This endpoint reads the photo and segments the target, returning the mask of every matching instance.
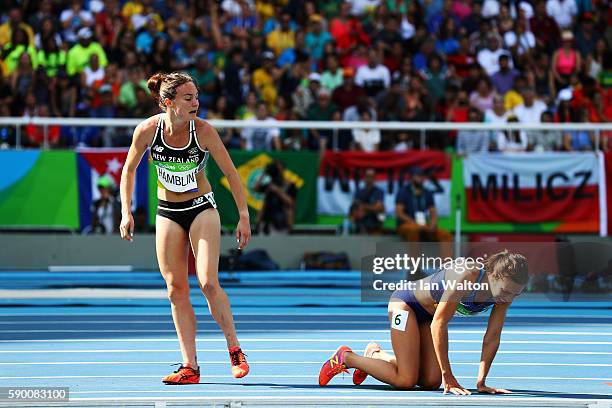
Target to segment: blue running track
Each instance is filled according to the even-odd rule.
[[[252,369],[245,379],[237,380],[231,376],[225,339],[208,312],[205,299],[192,278],[192,299],[198,318],[198,353],[202,375],[200,384],[189,386],[164,386],[159,379],[176,368],[170,365],[181,361],[179,348],[162,279],[158,272],[86,272],[0,271],[0,387],[70,387],[70,402],[64,406],[241,406],[257,405],[262,406],[331,406],[335,405],[376,407],[401,405],[470,406],[560,406],[604,408],[612,404],[612,300],[561,302],[534,295],[523,295],[510,309],[499,352],[489,375],[488,385],[515,390],[510,396],[471,395],[462,397],[422,391],[397,391],[371,378],[359,387],[353,386],[350,375],[338,375],[327,387],[319,388],[317,380],[320,366],[340,344],[361,353],[368,341],[377,340],[386,350],[390,350],[386,305],[360,302],[359,272],[282,271],[278,272],[246,272],[223,276],[232,305],[239,337]],[[453,319],[450,330],[450,354],[454,372],[461,384],[473,390],[478,369],[482,337],[486,326],[486,316]],[[58,406],[62,404],[28,402],[22,406]],[[0,401],[0,406],[16,406],[16,402]]]

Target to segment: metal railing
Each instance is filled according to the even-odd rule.
[[[595,135],[595,147],[599,148],[602,131],[612,131],[612,123],[542,123],[526,124],[513,122],[502,124],[471,122],[460,123],[450,122],[374,122],[352,121],[267,121],[259,123],[253,120],[220,120],[214,119],[207,122],[217,129],[230,128],[240,129],[253,127],[262,128],[295,129],[307,130],[312,129],[333,130],[336,138],[338,130],[369,129],[375,129],[387,131],[415,131],[420,133],[419,148],[426,148],[427,131],[491,130],[517,130],[532,131],[536,130],[559,131],[592,131]],[[0,126],[16,126],[16,148],[22,148],[21,126],[28,125],[42,126],[44,138],[43,148],[48,148],[49,126],[90,127],[102,127],[135,128],[143,119],[75,118],[50,118],[36,117],[32,118],[14,117],[0,117]]]

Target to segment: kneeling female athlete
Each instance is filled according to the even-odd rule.
[[[483,312],[493,306],[483,342],[477,382],[477,391],[489,393],[509,393],[507,390],[488,387],[485,381],[498,348],[507,310],[515,297],[521,293],[528,280],[527,260],[521,255],[503,251],[486,258],[483,269],[468,269],[458,274],[459,267],[453,266],[441,269],[417,283],[415,291],[405,290],[395,291],[391,297],[388,308],[388,315],[391,322],[391,341],[395,356],[388,355],[375,343],[369,343],[362,357],[356,354],[348,347],[342,345],[322,367],[319,376],[319,385],[324,386],[338,373],[354,368],[353,381],[356,385],[361,384],[368,374],[399,389],[411,389],[417,386],[422,389],[438,389],[443,382],[444,392],[467,396],[471,392],[461,386],[453,375],[448,355],[448,323],[455,314],[472,315]],[[471,286],[468,282],[486,284],[481,286],[481,290],[466,290]],[[445,290],[442,283],[444,279],[450,286]]]
[[[196,318],[189,296],[188,266],[188,244],[192,248],[196,262],[196,271],[201,289],[207,300],[211,314],[225,335],[234,377],[241,378],[248,373],[249,367],[238,342],[228,297],[219,284],[218,271],[220,236],[220,218],[211,188],[203,170],[210,154],[227,177],[240,215],[235,234],[241,248],[246,246],[251,235],[245,195],[237,172],[228,153],[214,128],[196,116],[198,108],[198,91],[190,75],[178,73],[156,74],[148,80],[148,87],[164,112],[144,120],[136,127],[121,178],[122,217],[120,232],[123,239],[132,241],[134,222],[131,212],[131,199],[134,188],[134,178],[137,166],[148,147],[158,178],[158,205],[156,223],[156,248],[160,270],[166,283],[174,322],[180,344],[183,361],[178,370],[162,379],[165,384],[182,384],[199,383],[200,375],[196,353]]]

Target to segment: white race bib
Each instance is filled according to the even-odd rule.
[[[196,190],[197,192],[197,182],[196,177],[198,170],[196,163],[164,163],[156,162],[155,164],[159,183],[166,189],[170,191],[179,193]]]
[[[410,311],[402,310],[394,310],[392,316],[391,327],[396,330],[405,331],[406,325],[408,320],[409,312]]]

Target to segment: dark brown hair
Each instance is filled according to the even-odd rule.
[[[526,259],[523,255],[516,253],[512,253],[506,250],[496,253],[487,258],[485,262],[485,270],[493,277],[498,279],[508,277],[517,284],[524,285],[528,282],[528,263]]]
[[[189,74],[182,72],[174,72],[169,74],[161,73],[157,73],[150,77],[147,82],[147,86],[151,93],[158,103],[161,109],[165,111],[166,107],[163,101],[167,98],[173,100],[176,96],[177,88],[182,85],[189,82],[196,83]]]

